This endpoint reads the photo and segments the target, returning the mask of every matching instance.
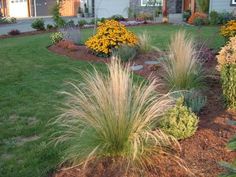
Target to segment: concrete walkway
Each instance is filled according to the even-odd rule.
[[[17,19],[17,23],[13,24],[1,25],[0,28],[0,35],[6,34],[10,31],[14,29],[18,29],[20,32],[24,32],[35,31],[35,29],[31,28],[32,21],[36,19],[34,18],[27,18],[25,19]],[[170,23],[179,24],[183,24],[182,18],[182,14],[170,14],[169,17],[169,21]],[[52,24],[53,26],[54,23],[52,19],[52,17],[43,17],[44,21],[45,21],[45,25],[50,24]],[[78,18],[76,17],[65,17],[64,19],[67,21],[72,20],[77,24],[78,22]],[[158,17],[157,22],[161,22],[162,19]],[[91,18],[85,20],[89,21],[91,20]],[[39,16],[38,18],[40,18]]]

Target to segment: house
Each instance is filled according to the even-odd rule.
[[[209,8],[209,12],[214,11],[212,10],[219,12],[231,12],[235,10],[236,10],[236,0],[210,0]]]
[[[119,14],[125,17],[128,17],[128,9],[131,9],[137,13],[142,12],[150,12],[154,10],[159,6],[162,6],[164,0],[62,0],[62,4],[61,13],[64,16],[77,16],[79,6],[83,11],[88,10],[91,17],[95,15],[99,18],[105,17],[109,17],[116,14]],[[3,16],[20,17],[24,17],[49,16],[52,14],[52,10],[53,6],[57,3],[57,0],[0,0],[0,9]],[[173,14],[181,14],[184,10],[188,10],[195,11],[196,7],[196,0],[167,0],[168,13]],[[236,5],[236,0],[210,0],[210,6],[209,11],[215,10],[220,12],[225,11],[231,11],[235,9]]]
[[[18,17],[16,18],[43,16],[51,16],[53,7],[56,5],[57,1],[55,0],[0,0],[0,11],[3,16]],[[77,12],[80,1],[81,0],[62,0],[62,7],[61,12],[63,16],[73,16],[78,13]]]

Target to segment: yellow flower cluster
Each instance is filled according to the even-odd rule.
[[[99,24],[97,31],[97,33],[86,41],[85,45],[96,53],[98,54],[102,54],[107,56],[110,55],[113,48],[119,48],[117,47],[123,44],[131,46],[133,46],[137,45],[138,41],[138,39],[135,34],[127,30],[125,26],[122,24],[114,20],[107,20],[103,23]]]
[[[227,38],[228,38],[232,37],[236,35],[236,20],[232,20],[228,22],[228,23],[221,27],[221,32],[220,30],[221,35]]]
[[[236,36],[232,37],[231,37],[228,43],[223,47],[219,53],[219,55],[217,55],[218,64],[217,68],[220,70],[221,70],[222,66],[226,64],[236,64]]]

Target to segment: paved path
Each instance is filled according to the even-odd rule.
[[[0,35],[6,34],[10,31],[14,29],[18,29],[21,32],[35,31],[34,30],[31,26],[32,21],[36,18],[29,18],[27,19],[19,19],[18,18],[17,23],[13,24],[5,25],[0,26]],[[169,19],[170,23],[179,24],[183,24],[182,19],[182,14],[170,14]],[[54,24],[54,23],[51,17],[44,17],[45,25],[50,24]],[[78,19],[77,17],[76,17],[65,17],[66,21],[73,20],[77,25]],[[161,22],[161,18],[159,18],[158,17],[157,22]],[[87,19],[87,21],[90,21],[92,19]]]

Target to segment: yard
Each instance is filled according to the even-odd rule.
[[[49,34],[41,34],[29,36],[4,39],[0,40],[0,155],[0,176],[7,177],[42,177],[50,176],[57,168],[60,162],[61,150],[64,146],[53,146],[50,142],[50,135],[54,128],[48,125],[50,119],[58,115],[59,108],[64,98],[58,92],[67,89],[66,81],[80,80],[81,76],[74,70],[85,71],[91,71],[93,66],[89,63],[84,61],[72,60],[68,57],[60,56],[49,51],[47,48],[50,44]],[[161,49],[166,49],[171,35],[180,29],[185,29],[198,39],[208,39],[207,41],[211,47],[217,50],[224,45],[224,38],[218,34],[218,27],[213,27],[209,26],[200,28],[191,26],[163,25],[132,27],[129,29],[137,34],[146,30],[151,35],[153,44]],[[93,34],[91,28],[82,30],[83,41]],[[105,65],[101,63],[95,63],[97,70],[106,71]]]

